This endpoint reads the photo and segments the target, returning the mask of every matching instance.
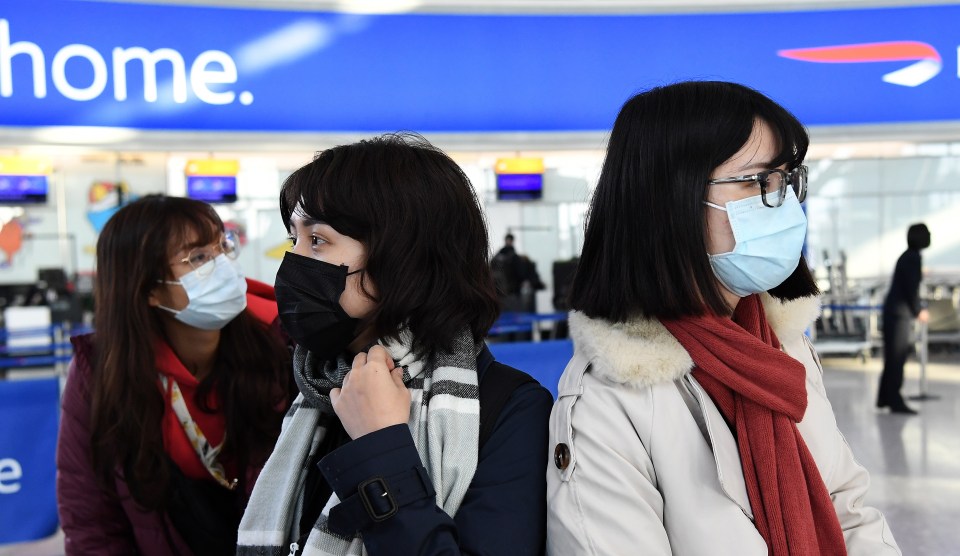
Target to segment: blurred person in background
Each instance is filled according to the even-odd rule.
[[[877,408],[889,408],[892,413],[913,414],[918,413],[906,404],[901,393],[903,382],[904,366],[914,342],[914,322],[927,323],[929,319],[929,314],[919,293],[922,276],[922,261],[921,250],[930,246],[931,235],[925,224],[920,223],[909,226],[907,233],[908,248],[898,259],[882,309],[884,366],[879,383],[877,402]]]
[[[819,315],[818,289],[801,255],[806,229],[805,213],[807,133],[799,121],[782,107],[753,89],[727,82],[684,82],[649,90],[626,101],[615,121],[599,181],[592,198],[583,248],[571,292],[570,330],[576,350],[559,383],[560,397],[551,416],[552,464],[548,470],[548,553],[556,555],[619,554],[767,556],[804,555],[900,555],[882,513],[862,502],[870,481],[841,434],[825,390],[818,357],[803,332]]]
[[[536,292],[546,289],[546,285],[543,282],[536,267],[536,263],[529,257],[525,255],[519,255],[520,265],[522,272],[520,295],[523,311],[529,313],[537,313]]]
[[[281,213],[293,243],[278,272],[275,284],[281,320],[297,345],[292,369],[301,393],[284,422],[283,433],[258,482],[241,524],[238,554],[343,555],[538,555],[544,550],[546,506],[543,464],[547,456],[547,421],[552,401],[550,393],[527,375],[494,361],[483,340],[499,311],[488,260],[489,246],[485,221],[470,181],[450,158],[418,136],[395,133],[325,150],[286,179],[281,192]]]
[[[151,195],[123,207],[109,220],[98,239],[95,285],[95,334],[72,338],[75,350],[63,398],[57,457],[57,498],[67,554],[219,555],[235,553],[238,522],[261,467],[272,449],[294,387],[289,370],[290,353],[280,328],[271,286],[245,279],[236,261],[238,245],[210,205],[190,199]]]
[[[521,312],[525,310],[521,296],[521,290],[526,270],[524,263],[514,247],[514,237],[512,233],[507,233],[504,239],[504,246],[495,254],[490,263],[495,285],[502,312]]]

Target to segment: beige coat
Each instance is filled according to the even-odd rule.
[[[573,312],[569,321],[576,352],[563,374],[550,423],[551,450],[568,451],[570,460],[562,471],[554,460],[548,469],[548,555],[631,555],[738,556],[767,555],[767,547],[754,525],[735,439],[714,403],[690,373],[693,364],[690,356],[658,320],[640,320],[614,325]],[[819,360],[803,333],[819,313],[819,301],[813,297],[784,304],[764,295],[766,314],[786,353],[803,363],[807,371],[808,408],[798,427],[820,471],[835,506],[850,556],[900,555],[900,551],[880,511],[863,504],[869,484],[868,473],[855,459],[839,430],[825,392]]]

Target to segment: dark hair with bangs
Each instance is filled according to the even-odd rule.
[[[223,232],[223,224],[213,208],[201,201],[150,194],[120,209],[106,224],[97,241],[97,267],[95,281],[95,326],[91,395],[91,453],[97,474],[106,493],[113,490],[115,473],[121,470],[135,500],[148,509],[160,509],[169,503],[170,463],[165,454],[160,424],[164,411],[163,395],[157,386],[154,343],[165,336],[158,310],[149,306],[148,297],[160,280],[173,278],[169,263],[178,251],[216,242]],[[245,488],[247,468],[261,465],[273,448],[293,385],[289,371],[289,352],[277,334],[245,311],[223,327],[212,372],[202,379],[195,396],[202,411],[223,411],[226,420],[224,456],[234,460],[239,470],[240,488]],[[216,388],[220,407],[209,408],[210,391]]]
[[[707,255],[704,203],[711,172],[734,155],[748,140],[758,119],[768,123],[776,135],[779,152],[770,167],[785,165],[791,170],[802,163],[810,140],[803,126],[792,114],[759,92],[745,86],[727,82],[693,81],[658,87],[630,98],[619,111],[611,134],[599,181],[590,204],[583,249],[571,291],[571,306],[589,316],[621,323],[634,315],[667,319],[711,313],[726,314],[731,311],[721,294]],[[769,293],[785,301],[819,293],[812,276],[802,258],[792,275]]]
[[[458,332],[468,326],[476,342],[483,338],[499,314],[498,302],[488,261],[490,254],[486,224],[478,200],[468,178],[452,159],[417,134],[400,133],[385,135],[322,151],[309,163],[292,173],[283,184],[280,199],[281,216],[288,230],[293,212],[327,223],[338,232],[360,241],[366,249],[365,273],[361,273],[361,289],[378,305],[367,319],[379,338],[397,338],[402,327],[410,328],[416,353],[427,354],[440,350],[449,351]],[[375,287],[376,297],[364,284],[368,278]]]

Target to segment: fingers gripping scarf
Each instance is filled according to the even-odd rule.
[[[693,373],[729,423],[736,438],[748,493],[757,528],[767,543],[771,556],[846,554],[845,543],[836,512],[819,471],[796,425],[803,417],[807,406],[806,371],[802,364],[781,351],[779,341],[768,324],[758,295],[753,295],[740,300],[732,319],[713,316],[688,317],[663,323],[690,355],[696,366]]]
[[[452,353],[436,353],[429,361],[417,360],[411,352],[409,337],[397,344],[384,345],[398,364],[405,367],[402,379],[412,394],[409,424],[415,444],[436,491],[436,504],[453,517],[461,504],[477,467],[479,423],[479,406],[476,361],[481,346],[475,343],[467,330],[457,338]],[[304,487],[310,462],[326,433],[319,417],[333,412],[329,396],[330,389],[341,386],[352,360],[321,361],[299,346],[294,355],[294,374],[301,393],[285,417],[280,437],[273,452],[260,474],[241,522],[238,537],[238,555],[284,555],[289,553],[290,544],[296,541],[301,515]],[[331,532],[327,526],[329,511],[340,502],[334,492],[300,550],[304,556],[365,555],[361,537],[345,538]]]

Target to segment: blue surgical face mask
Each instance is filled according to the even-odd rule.
[[[179,285],[185,289],[188,299],[188,306],[181,310],[177,310],[160,305],[157,307],[173,314],[176,319],[190,326],[205,330],[218,330],[223,328],[246,308],[247,301],[246,296],[247,284],[238,264],[223,254],[204,264],[213,266],[206,272],[194,270],[180,277],[179,281],[159,281],[166,284]]]
[[[723,207],[707,202],[707,206],[726,211],[736,243],[733,251],[709,256],[711,267],[722,285],[739,297],[767,291],[779,285],[791,275],[799,263],[806,233],[807,221],[803,210],[792,188],[787,188],[787,196],[780,207],[770,208],[764,205],[760,195],[729,202]]]

